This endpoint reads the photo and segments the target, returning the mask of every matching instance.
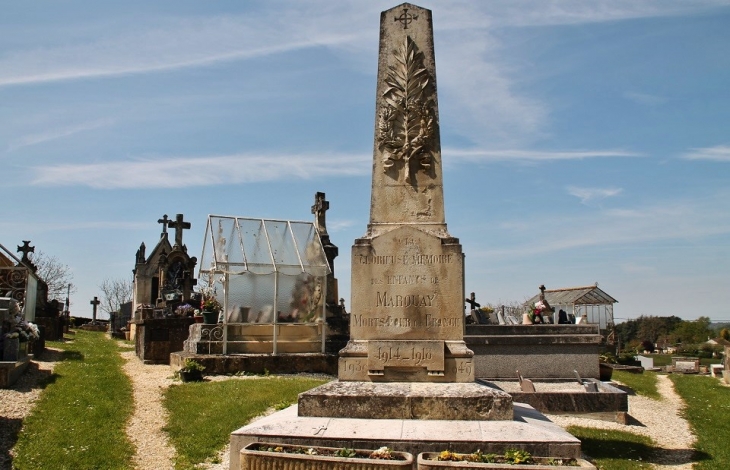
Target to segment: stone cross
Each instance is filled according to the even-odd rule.
[[[167,223],[168,227],[175,229],[175,246],[182,246],[183,230],[192,228],[190,222],[184,222],[183,214],[177,214],[175,221],[168,221]]]
[[[25,262],[29,262],[30,260],[28,257],[28,253],[33,252],[35,247],[30,246],[30,241],[25,241],[24,239],[22,246],[17,246],[17,252],[22,252],[23,254],[21,261]]]
[[[92,323],[95,323],[96,321],[97,311],[97,307],[100,303],[100,301],[95,295],[94,299],[89,303],[93,306],[93,316]]]
[[[311,211],[315,216],[315,226],[321,235],[327,235],[326,222],[326,212],[329,208],[329,201],[325,200],[325,192],[317,192],[315,195],[315,204],[311,207]]]
[[[159,218],[157,222],[162,224],[163,228],[163,230],[161,236],[166,236],[168,223],[172,222],[168,219],[168,217],[166,213],[160,220]]]
[[[475,310],[481,306],[477,301],[476,303],[475,294],[473,291],[468,299],[467,297],[464,301],[471,305],[471,310]]]

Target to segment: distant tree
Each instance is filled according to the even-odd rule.
[[[724,328],[720,331],[720,335],[719,336],[724,339],[730,341],[730,330],[726,329],[728,328]]]
[[[654,352],[655,348],[655,346],[653,342],[646,340],[644,340],[641,344],[642,349],[643,351]]]
[[[31,261],[37,268],[36,275],[48,285],[48,299],[65,299],[70,285],[70,293],[76,293],[76,286],[72,283],[73,275],[69,267],[59,261],[56,257],[48,255],[40,250],[35,253],[30,253],[29,257]]]
[[[131,301],[133,292],[133,284],[131,279],[110,279],[106,278],[99,286],[102,294],[100,309],[108,314],[119,310],[121,304]]]
[[[709,317],[700,317],[694,321],[684,321],[678,325],[672,332],[672,334],[676,335],[679,341],[684,344],[699,344],[707,341],[709,337],[713,336],[710,326],[710,321]]]

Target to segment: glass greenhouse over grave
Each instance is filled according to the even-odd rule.
[[[545,299],[555,309],[554,322],[557,323],[558,310],[562,309],[576,318],[586,315],[587,323],[598,324],[601,330],[606,330],[612,327],[614,323],[614,304],[619,302],[596,285],[591,286],[562,288],[544,291]],[[524,305],[532,305],[539,300],[539,294],[526,301]]]
[[[324,352],[326,280],[330,270],[317,229],[312,222],[259,219],[210,215],[207,222],[198,279],[203,290],[216,297],[223,306],[224,315],[218,331],[209,332],[210,338],[223,341],[222,353],[269,353]]]

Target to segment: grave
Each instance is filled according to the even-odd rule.
[[[383,446],[416,454],[423,451],[500,452],[517,446],[539,456],[580,457],[580,442],[527,404],[514,403],[506,392],[475,382],[473,354],[464,340],[463,285],[463,255],[459,240],[448,233],[444,213],[443,187],[431,11],[406,3],[381,13],[380,39],[370,219],[365,236],[356,240],[352,248],[352,296],[350,318],[350,339],[339,355],[338,380],[300,394],[298,404],[235,431],[231,436],[231,468],[239,468],[239,450],[251,442],[260,441],[337,447],[376,448]]]
[[[192,309],[186,314],[176,307],[187,304],[199,306],[200,300],[192,291],[196,281],[192,275],[198,259],[188,255],[187,248],[183,241],[183,231],[191,228],[190,222],[184,221],[184,214],[177,214],[173,221],[166,214],[156,222],[162,225],[160,239],[150,254],[146,256],[146,245],[142,242],[135,256],[133,295],[133,316],[130,322],[130,340],[135,341],[136,356],[145,363],[170,364],[170,353],[183,350],[183,344],[188,335],[188,328],[194,321],[192,317]],[[174,229],[174,245],[171,245],[168,236],[168,228]]]
[[[700,372],[700,362],[699,358],[695,357],[672,357],[672,371],[674,372],[688,374],[695,374]]]
[[[262,372],[266,371],[279,373],[318,372],[335,374],[337,370],[337,353],[349,340],[344,309],[337,298],[337,282],[333,270],[338,250],[327,235],[325,214],[330,205],[323,192],[317,192],[312,210],[314,222],[295,221],[219,216],[209,216],[204,241],[200,275],[224,310],[218,322],[191,325],[183,350],[171,356],[172,367],[181,367],[185,359],[192,358],[205,365],[207,373]]]

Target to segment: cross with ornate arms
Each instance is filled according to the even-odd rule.
[[[175,246],[182,246],[183,230],[192,228],[190,222],[184,222],[183,214],[177,214],[175,221],[168,221],[167,226],[175,229]]]
[[[30,241],[23,241],[23,245],[21,246],[17,246],[17,252],[21,252],[23,253],[22,260],[20,261],[26,262],[30,261],[28,257],[28,253],[33,252],[34,252],[34,247],[30,246]]]
[[[418,15],[415,15],[408,13],[408,8],[404,8],[402,13],[399,17],[394,17],[394,21],[399,21],[404,27],[404,29],[408,29],[408,25],[412,22],[418,19]]]
[[[325,201],[325,193],[321,192],[317,192],[315,195],[315,204],[311,207],[311,211],[315,216],[315,225],[321,236],[322,235],[327,235],[326,222],[326,212],[329,208],[329,201]]]
[[[169,222],[171,222],[168,218],[167,214],[166,214],[162,217],[164,218],[158,219],[158,221],[157,222],[163,225],[163,229],[162,236],[166,235],[167,233],[167,227]]]
[[[89,303],[93,306],[93,322],[97,321],[96,320],[97,310],[97,306],[101,303],[95,295],[94,299]]]

